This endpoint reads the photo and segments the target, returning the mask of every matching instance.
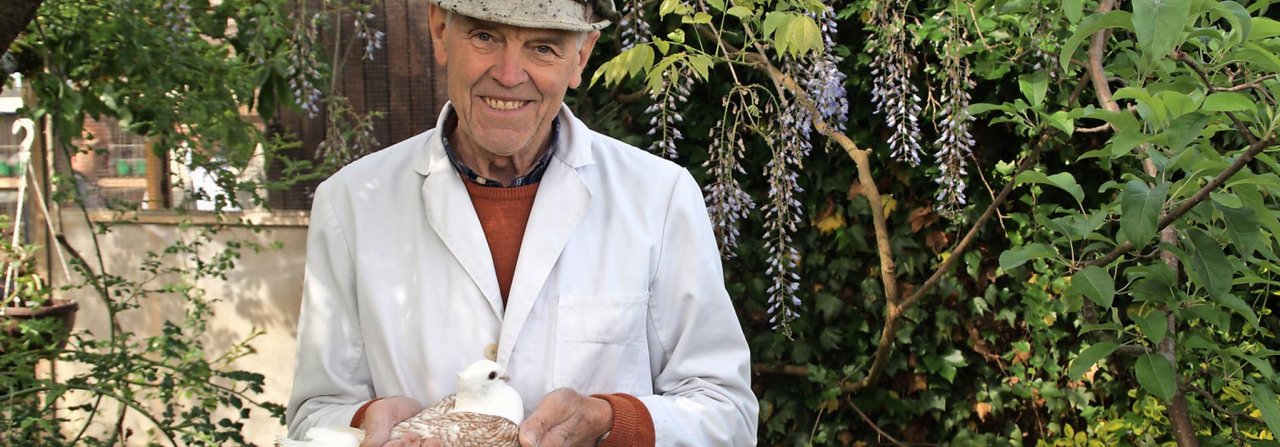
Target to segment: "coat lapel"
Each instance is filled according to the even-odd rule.
[[[523,239],[507,302],[499,343],[497,361],[502,364],[506,364],[528,316],[573,232],[585,215],[592,193],[576,168],[592,163],[589,132],[582,123],[572,116],[566,107],[562,107],[559,146],[540,183]]]
[[[428,143],[419,160],[415,160],[415,169],[426,176],[421,191],[429,225],[461,265],[489,303],[494,314],[500,322],[503,317],[503,308],[500,291],[488,244],[470,198],[461,179],[447,158],[438,134],[428,139]],[[436,128],[438,133],[444,127],[442,122]],[[448,290],[442,286],[439,290]]]

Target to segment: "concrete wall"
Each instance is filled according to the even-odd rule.
[[[258,329],[266,332],[251,342],[257,353],[234,362],[234,368],[264,374],[266,379],[262,400],[285,404],[291,388],[294,364],[297,315],[301,298],[307,218],[304,212],[270,214],[248,213],[231,216],[257,222],[265,227],[260,233],[233,227],[219,233],[205,250],[209,252],[223,248],[228,240],[248,241],[268,246],[278,242],[283,245],[278,249],[262,251],[243,250],[235,268],[227,273],[226,281],[212,278],[196,282],[207,293],[206,298],[216,301],[207,331],[200,336],[209,358],[216,358]],[[180,228],[181,217],[169,212],[145,212],[128,218],[137,220],[133,223],[118,223],[98,239],[108,272],[132,278],[141,278],[138,268],[148,251],[158,251],[179,239],[190,240],[192,230]],[[182,300],[169,296],[155,296],[142,299],[140,308],[121,315],[121,327],[138,334],[138,340],[159,333],[166,319],[181,321],[185,311]],[[75,299],[80,305],[76,329],[105,336],[110,330],[106,309],[101,299],[89,291],[63,292],[61,297]],[[76,250],[88,257],[95,251],[85,218],[79,211],[65,210],[60,217],[62,230]],[[255,411],[243,432],[247,440],[261,446],[270,445],[275,436],[285,434],[284,426],[261,411]],[[151,439],[149,422],[136,414],[128,414],[125,425],[135,430],[129,445],[142,445]],[[112,404],[90,424],[93,431],[107,431],[114,421]],[[50,270],[56,286],[68,283],[55,252]],[[63,377],[85,369],[84,365],[58,364],[53,374]],[[90,221],[103,222],[122,217],[104,213],[90,215]],[[66,426],[63,430],[79,430],[83,422]],[[84,414],[69,414],[82,422]],[[71,399],[73,404],[84,396]]]

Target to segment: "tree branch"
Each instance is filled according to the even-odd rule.
[[[1208,90],[1212,91],[1214,87],[1211,80],[1201,66],[1184,52],[1175,50],[1173,59],[1183,62],[1195,72],[1202,81]],[[1258,138],[1253,135],[1246,125],[1230,112],[1225,112],[1227,116],[1231,119],[1237,131],[1240,133],[1252,144],[1257,142]]]

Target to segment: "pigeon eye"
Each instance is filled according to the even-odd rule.
[[[497,378],[497,372],[490,372],[489,376],[488,374],[488,379],[491,380],[493,380]]]

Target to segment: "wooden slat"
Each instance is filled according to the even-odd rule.
[[[101,188],[141,189],[146,188],[149,197],[147,202],[151,201],[150,197],[156,197],[152,193],[151,175],[150,166],[150,156],[148,162],[148,173],[146,178],[142,177],[104,177],[100,178],[96,181],[96,185]],[[162,208],[153,208],[149,206],[143,208],[149,210]]]
[[[412,113],[412,90],[415,71],[411,54],[415,37],[408,26],[410,19],[410,11],[406,0],[385,0],[386,8],[388,43],[387,47],[389,70],[388,86],[390,90],[388,109],[388,121],[391,129],[390,142],[397,142],[413,135]]]
[[[428,0],[409,0],[410,9],[408,29],[411,44],[409,63],[412,68],[411,89],[411,113],[407,137],[422,132],[433,126],[441,104],[437,104],[436,88],[433,74],[435,66],[430,36]]]
[[[150,210],[168,209],[170,192],[168,170],[168,151],[158,152],[149,140],[145,153],[145,163],[147,171],[143,180],[147,198],[143,203],[143,208]],[[98,182],[102,185],[103,178]]]
[[[393,139],[388,106],[391,95],[389,76],[390,67],[389,62],[392,58],[394,49],[392,41],[398,38],[388,27],[388,22],[395,20],[390,14],[387,7],[388,2],[394,3],[400,0],[373,0],[372,7],[376,10],[374,19],[369,23],[372,28],[384,31],[387,35],[384,41],[383,49],[379,52],[378,57],[364,64],[366,112],[378,112],[381,116],[374,118],[373,134],[378,143],[380,149],[398,141]]]

